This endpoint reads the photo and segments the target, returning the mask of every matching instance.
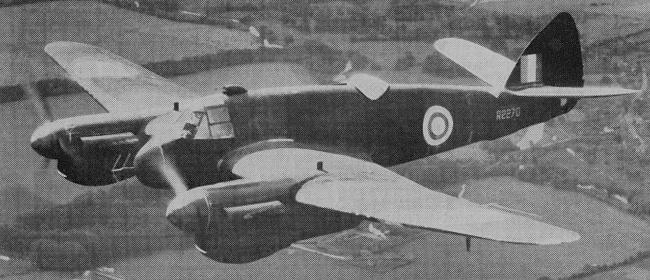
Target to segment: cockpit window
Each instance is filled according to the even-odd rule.
[[[182,117],[186,119],[185,124],[183,127],[183,133],[182,137],[187,139],[196,138],[198,133],[200,132],[200,125],[205,117],[205,112],[188,112],[184,113]],[[197,136],[200,138],[202,136]]]
[[[211,124],[219,123],[230,122],[229,111],[228,113],[228,108],[224,106],[220,106],[220,107],[209,108],[208,110],[206,107],[206,113],[207,111],[208,118]]]
[[[194,112],[193,116],[190,121],[190,123],[191,123],[196,127],[194,137],[196,139],[209,139],[211,138],[208,127],[206,119],[206,113],[202,111],[197,111],[199,112]]]
[[[226,106],[222,105],[222,106],[206,108],[207,115],[209,123],[209,128],[213,139],[230,138],[234,137],[234,130],[230,120],[229,110]]]
[[[206,107],[204,111],[195,112],[195,116],[198,120],[197,125],[198,129],[196,134],[196,138],[203,139],[213,139],[234,138],[234,130],[232,125],[230,122],[230,115],[227,107],[223,105]]]

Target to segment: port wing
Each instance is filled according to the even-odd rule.
[[[71,78],[79,84],[109,112],[122,112],[161,108],[172,108],[174,102],[178,102],[186,96],[191,96],[190,91],[140,66],[104,49],[87,44],[72,42],[54,42],[45,46],[45,51],[68,73]]]

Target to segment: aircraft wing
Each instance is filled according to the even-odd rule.
[[[233,173],[247,179],[267,180],[273,178],[291,178],[304,182],[297,191],[295,201],[302,203],[415,227],[423,228],[506,242],[532,244],[556,244],[578,240],[580,236],[575,232],[525,217],[488,208],[468,201],[430,190],[391,171],[376,164],[348,156],[303,148],[288,147],[263,150],[246,154],[237,160],[232,169]]]
[[[119,112],[134,111],[169,107],[171,110],[173,103],[181,100],[180,95],[186,96],[190,91],[140,66],[104,49],[86,44],[73,42],[54,42],[45,46],[45,52],[49,55],[69,74],[71,78],[79,84],[109,112]]]

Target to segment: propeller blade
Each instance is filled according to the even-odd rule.
[[[41,169],[48,169],[51,161],[52,160],[44,157],[41,157],[41,163],[40,165]]]
[[[50,122],[54,119],[50,109],[41,93],[36,89],[32,83],[28,82],[23,82],[21,86],[24,92],[29,98],[38,114],[44,122]]]
[[[167,159],[163,158],[159,166],[160,172],[163,176],[165,180],[171,186],[175,193],[177,195],[181,194],[189,189],[185,181],[179,173],[175,165],[171,163]],[[161,149],[162,152],[162,146]]]

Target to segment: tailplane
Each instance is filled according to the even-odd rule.
[[[490,92],[496,96],[505,91],[517,96],[544,97],[559,97],[574,98],[612,96],[638,93],[638,91],[618,88],[584,87],[582,55],[578,31],[573,17],[567,13],[560,13],[534,38],[515,62],[476,44],[460,39],[454,38],[442,39],[436,42],[435,46],[437,50],[487,83],[495,89]]]

